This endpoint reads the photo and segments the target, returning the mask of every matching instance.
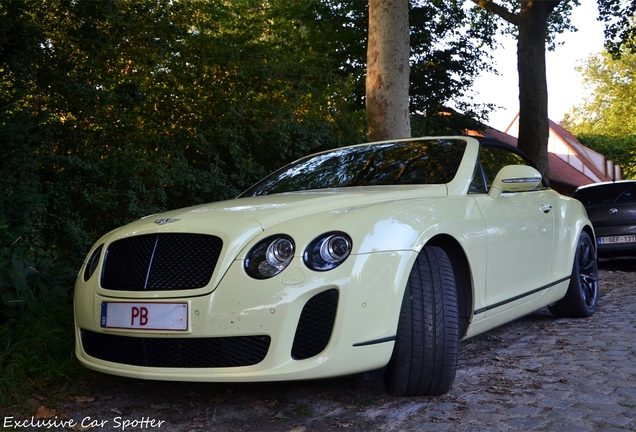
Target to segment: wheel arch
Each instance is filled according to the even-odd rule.
[[[428,246],[437,246],[444,250],[448,256],[452,264],[457,292],[459,320],[459,335],[460,339],[465,336],[472,317],[474,298],[474,293],[472,281],[471,268],[465,253],[459,242],[451,236],[446,234],[440,234],[430,239],[426,244]]]
[[[595,233],[593,229],[590,225],[584,225],[582,231],[586,232],[589,235],[593,241],[595,252],[598,252],[598,246],[596,237]]]

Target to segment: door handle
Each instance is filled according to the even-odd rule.
[[[542,212],[546,213],[546,214],[550,212],[552,209],[551,205],[542,205],[540,208]]]

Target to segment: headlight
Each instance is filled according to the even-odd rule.
[[[332,269],[344,262],[349,255],[352,249],[352,245],[351,238],[346,234],[342,232],[331,232],[322,235],[311,242],[305,251],[304,256],[304,262],[310,269],[318,271],[324,271]]]
[[[283,271],[289,264],[294,257],[295,247],[293,240],[289,236],[283,235],[276,235],[267,238],[258,243],[248,254],[244,263],[247,274],[256,279],[264,279],[272,277]]]
[[[92,253],[86,264],[84,275],[84,281],[88,281],[96,270],[99,263],[100,258],[102,249],[104,245],[102,244]]]

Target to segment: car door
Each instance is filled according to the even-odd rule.
[[[506,147],[482,147],[471,191],[485,220],[487,267],[485,299],[487,311],[487,316],[499,313],[526,300],[530,300],[532,293],[537,292],[546,285],[552,256],[554,233],[554,219],[551,203],[552,193],[547,189],[542,187],[529,191],[509,193],[503,193],[495,198],[487,193],[497,173],[506,165],[529,165],[523,157]]]

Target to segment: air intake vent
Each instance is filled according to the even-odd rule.
[[[314,296],[306,303],[301,314],[295,336],[292,349],[292,358],[296,360],[301,360],[309,358],[319,354],[326,348],[331,336],[336,315],[339,293],[337,289],[330,289]]]
[[[160,291],[194,289],[206,286],[210,281],[223,246],[222,240],[215,236],[198,234],[176,233],[161,233],[130,237],[118,240],[110,244],[105,255],[101,283],[103,289],[129,291]]]
[[[211,368],[249,366],[261,362],[267,354],[270,344],[270,336],[223,337],[209,338],[181,338],[177,337],[163,338],[132,337],[98,333],[81,329],[81,335],[82,347],[88,355],[103,360],[116,363],[138,366],[170,368]]]

